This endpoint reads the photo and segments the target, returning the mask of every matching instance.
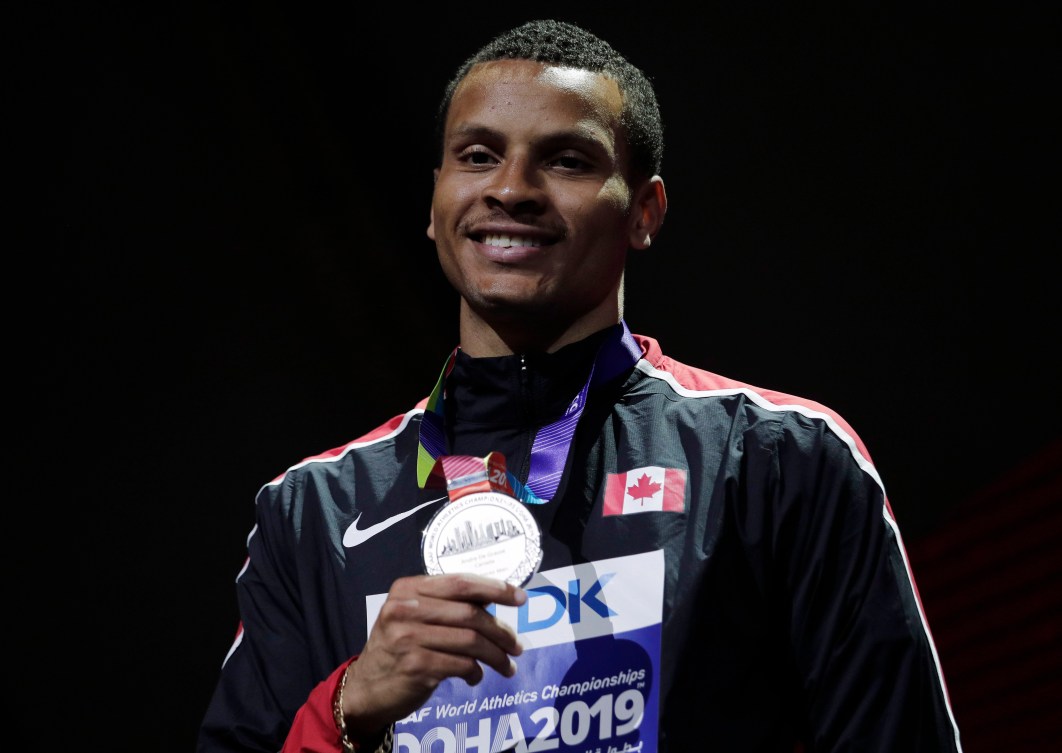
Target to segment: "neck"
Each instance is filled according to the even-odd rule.
[[[599,310],[574,322],[560,323],[548,321],[521,319],[517,321],[494,318],[490,322],[476,313],[462,300],[460,320],[460,342],[462,351],[473,358],[501,356],[533,352],[553,353],[561,348],[584,339],[621,321],[622,315],[617,307],[607,310]]]

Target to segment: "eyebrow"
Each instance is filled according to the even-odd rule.
[[[600,137],[602,133],[607,133],[607,129],[586,127],[588,128],[567,128],[544,134],[535,141],[538,146],[573,142],[587,149],[603,149],[610,152],[609,141]],[[446,141],[447,146],[454,140],[465,141],[472,140],[481,141],[505,141],[506,137],[504,133],[493,128],[479,124],[471,123],[455,127],[447,136]]]
[[[485,126],[473,124],[467,124],[455,128],[447,134],[446,143],[456,139],[465,140],[471,139],[480,140],[494,140],[503,138],[501,133],[494,129]]]

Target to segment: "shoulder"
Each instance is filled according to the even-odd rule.
[[[748,404],[750,408],[767,417],[773,417],[789,425],[802,424],[824,428],[841,441],[863,469],[876,477],[870,455],[862,439],[844,417],[827,405],[811,399],[751,384],[677,361],[663,353],[659,344],[654,338],[635,334],[635,339],[642,348],[642,357],[636,367],[649,378],[666,383],[677,396],[695,399],[702,399],[734,397]]]
[[[338,446],[304,458],[286,469],[263,486],[263,490],[283,485],[287,479],[290,483],[296,476],[308,473],[324,473],[335,472],[345,460],[349,460],[353,455],[373,447],[395,441],[412,430],[416,436],[416,428],[419,424],[419,417],[423,414],[426,398],[418,402],[414,408],[402,414],[397,415],[356,438]]]

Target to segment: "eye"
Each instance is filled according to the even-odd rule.
[[[482,146],[475,146],[464,149],[459,156],[459,161],[466,164],[474,166],[485,166],[494,164],[498,161],[491,152]]]
[[[591,164],[580,155],[572,153],[565,153],[558,156],[551,160],[550,165],[557,168],[568,171],[585,171],[591,168]]]

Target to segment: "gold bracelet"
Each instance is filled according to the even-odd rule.
[[[359,753],[360,746],[348,738],[345,717],[342,707],[344,691],[347,679],[348,664],[344,671],[333,701],[333,708],[334,720],[340,736],[340,742],[345,753]],[[387,729],[381,742],[375,749],[374,753],[391,753],[393,745],[394,726],[392,723]]]
[[[356,749],[347,736],[346,722],[342,707],[343,697],[343,693],[345,688],[349,667],[349,663],[344,669],[342,677],[333,700],[333,710],[334,720],[340,736],[340,741],[346,753],[356,753]]]
[[[391,753],[393,745],[394,729],[394,724],[392,723],[387,729],[383,739],[373,753]]]

